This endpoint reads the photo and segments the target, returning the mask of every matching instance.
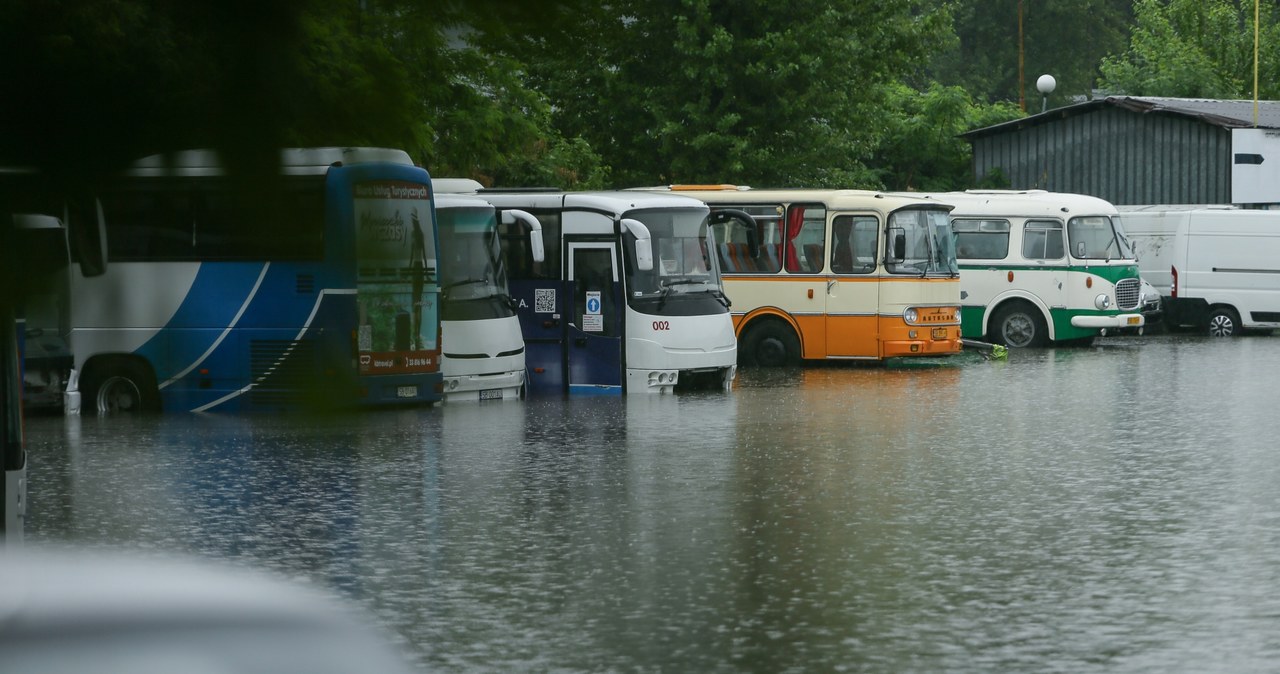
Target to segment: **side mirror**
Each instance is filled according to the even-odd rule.
[[[652,245],[649,231],[645,225],[636,219],[624,218],[621,222],[622,226],[636,237],[636,247],[635,251],[638,271],[649,271],[653,269],[653,262]]]
[[[906,256],[906,251],[905,232],[900,228],[895,228],[897,227],[886,230],[892,241],[890,257],[886,262],[901,262],[905,260]]]
[[[503,224],[514,224],[518,221],[522,223],[530,230],[529,239],[532,257],[534,262],[543,262],[545,258],[545,249],[541,224],[532,214],[519,210],[505,210],[501,215]]]
[[[73,251],[79,263],[83,276],[88,277],[100,276],[105,273],[107,264],[107,237],[105,227],[105,219],[101,203],[96,197],[80,201],[67,204],[64,217]]]

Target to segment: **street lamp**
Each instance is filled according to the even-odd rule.
[[[1037,90],[1042,94],[1042,113],[1047,110],[1047,98],[1048,94],[1052,93],[1056,87],[1056,80],[1052,75],[1044,74],[1037,79],[1036,86]]]

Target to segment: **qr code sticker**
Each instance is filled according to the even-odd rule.
[[[535,289],[534,306],[535,313],[554,313],[556,310],[556,304],[555,289],[551,288],[542,288],[540,289]]]

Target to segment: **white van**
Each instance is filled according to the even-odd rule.
[[[1280,211],[1242,209],[1229,206],[1128,206],[1120,208],[1122,225],[1138,257],[1141,275],[1162,291],[1165,321],[1172,328],[1193,328],[1217,336],[1235,336],[1246,330],[1280,328]]]

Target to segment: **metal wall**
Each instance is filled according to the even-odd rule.
[[[980,183],[995,167],[1001,169],[1010,189],[1041,189],[1092,195],[1117,204],[1182,204],[1231,203],[1231,130],[1198,119],[1165,113],[1137,113],[1109,107],[1068,115],[1029,126],[972,138],[974,176]]]

